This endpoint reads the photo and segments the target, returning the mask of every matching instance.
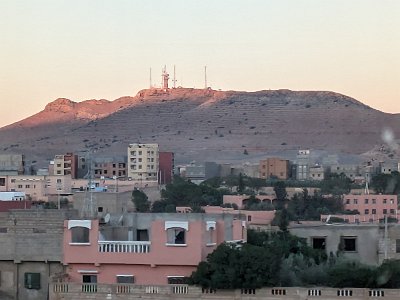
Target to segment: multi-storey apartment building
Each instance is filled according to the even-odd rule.
[[[73,154],[74,153],[67,153],[63,155],[55,155],[53,165],[52,162],[49,168],[53,170],[52,174],[55,175],[71,175],[72,179],[73,179],[77,178],[78,172],[78,156]]]
[[[351,211],[358,211],[360,216],[365,216],[369,219],[376,220],[382,219],[386,216],[397,218],[398,199],[396,195],[384,195],[380,194],[376,195],[372,194],[366,194],[364,195],[344,195],[343,198],[344,209]]]
[[[221,242],[246,242],[246,223],[244,218],[239,215],[211,214],[131,213],[122,215],[109,215],[105,219],[106,224],[101,224],[96,220],[70,220],[65,222],[64,245],[64,264],[68,265],[67,271],[70,282],[81,283],[135,283],[141,285],[163,285],[181,282],[184,277],[188,277],[196,268],[199,262],[204,260]]]
[[[125,178],[126,174],[126,157],[111,157],[107,158],[93,158],[93,178],[99,178],[103,177],[106,178],[113,178],[117,177],[118,178],[122,177]]]
[[[299,180],[308,180],[309,178],[310,157],[310,150],[299,150],[297,155],[296,158],[296,179]]]
[[[265,179],[275,178],[279,179],[284,180],[288,179],[289,175],[289,161],[287,160],[282,159],[278,158],[268,158],[260,161],[259,166],[259,177]]]
[[[159,169],[159,148],[158,144],[143,144],[135,143],[128,146],[127,178],[132,180],[139,181],[157,181],[158,177]]]

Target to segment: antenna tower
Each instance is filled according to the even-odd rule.
[[[86,176],[84,176],[88,178],[88,185],[86,188],[85,196],[84,198],[82,210],[82,216],[90,219],[94,217],[93,202],[93,192],[92,187],[93,183],[92,182],[92,169],[93,171],[92,164],[92,157],[90,153],[88,155],[89,164],[88,167],[88,172]]]
[[[152,70],[150,67],[150,77],[149,79],[150,83],[150,90],[152,87]]]
[[[177,83],[176,76],[176,69],[174,64],[174,74],[172,82],[173,80],[173,87],[175,90],[176,86],[176,81]]]

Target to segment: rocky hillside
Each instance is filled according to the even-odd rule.
[[[219,161],[246,160],[272,153],[284,155],[301,148],[309,148],[349,154],[370,153],[382,145],[381,133],[384,128],[392,128],[396,137],[400,136],[400,115],[392,115],[375,110],[349,97],[331,92],[275,90],[252,92],[218,91],[180,88],[167,91],[153,89],[140,91],[135,97],[123,97],[113,101],[101,100],[90,100],[78,103],[65,99],[58,99],[47,105],[43,111],[26,119],[0,129],[0,151],[23,153],[31,160],[43,161],[52,158],[55,153],[94,151],[100,155],[124,154],[128,143],[137,142],[158,142],[162,150],[175,152],[178,161],[197,160],[215,160]],[[393,156],[397,153],[385,153]]]

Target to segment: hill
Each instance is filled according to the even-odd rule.
[[[297,149],[308,148],[351,155],[366,153],[373,157],[382,145],[381,133],[384,128],[391,128],[396,136],[400,135],[399,121],[400,115],[384,113],[371,108],[354,99],[334,92],[313,91],[270,90],[254,92],[221,91],[179,88],[166,91],[154,89],[141,90],[135,97],[123,97],[113,101],[101,100],[89,100],[78,103],[62,98],[48,104],[43,111],[23,120],[0,129],[0,151],[7,152],[25,153],[31,160],[45,161],[50,159],[57,153],[94,151],[99,155],[125,154],[127,145],[133,142],[158,142],[163,151],[174,151],[178,161],[200,160],[224,161],[257,159],[268,154],[292,155]],[[398,155],[390,151],[384,155]],[[243,155],[245,148],[249,155]]]

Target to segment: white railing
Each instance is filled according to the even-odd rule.
[[[158,294],[159,292],[159,287],[157,286],[146,286],[145,291],[146,294]]]
[[[80,286],[82,286],[82,292],[85,293],[97,293],[97,284],[89,283],[84,283]]]
[[[151,242],[147,241],[98,241],[98,251],[101,252],[127,253],[148,253],[150,252],[150,248]]]
[[[175,294],[188,294],[188,292],[189,290],[187,285],[172,285],[172,293]]]

